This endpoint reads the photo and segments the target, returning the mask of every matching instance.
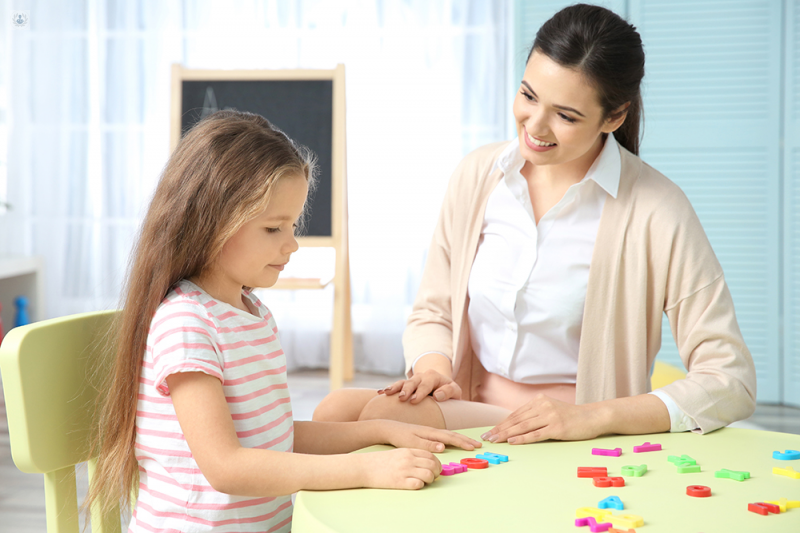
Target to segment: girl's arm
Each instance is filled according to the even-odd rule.
[[[446,443],[470,451],[481,446],[481,443],[463,435],[448,431],[387,420],[370,420],[355,422],[324,422],[294,421],[294,450],[299,453],[322,454],[346,453],[375,444],[387,444],[399,447],[415,448],[435,452],[443,451]]]
[[[194,458],[203,474],[216,491],[237,495],[260,497],[287,495],[302,489],[320,490],[362,487],[412,489],[417,489],[432,481],[442,468],[437,458],[428,451],[404,449],[362,454],[323,456],[245,448],[240,445],[220,381],[216,378],[200,372],[184,372],[170,375],[166,379],[181,428]]]

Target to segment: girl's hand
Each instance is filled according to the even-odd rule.
[[[432,392],[435,400],[440,402],[449,399],[461,399],[461,388],[451,379],[434,370],[427,370],[419,374],[415,374],[410,378],[406,380],[400,380],[385,388],[378,391],[379,394],[383,393],[389,396],[394,394],[398,394],[398,400],[403,401],[410,400],[410,403],[416,405]]]
[[[482,446],[480,442],[461,434],[450,431],[423,426],[387,420],[379,420],[382,440],[398,448],[415,448],[436,453],[444,451],[446,445],[450,445],[470,451]]]
[[[420,489],[426,484],[433,482],[441,471],[441,462],[431,453],[426,451],[406,448],[400,448],[395,450],[359,454],[355,454],[359,459],[365,481],[364,486],[370,488],[400,489],[413,490]]]
[[[584,440],[594,438],[604,433],[599,416],[594,411],[593,404],[575,405],[553,399],[541,394],[510,414],[506,419],[491,430],[480,437],[491,442],[507,442],[511,444],[522,444],[542,441],[550,439],[557,440]]]

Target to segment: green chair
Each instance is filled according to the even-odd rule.
[[[12,455],[15,465],[24,472],[44,474],[47,528],[47,533],[78,533],[79,527],[75,465],[87,461],[90,479],[96,462],[89,457],[89,443],[100,374],[111,366],[105,367],[98,373],[93,372],[95,359],[99,357],[110,363],[110,358],[103,353],[103,341],[116,312],[109,311],[76,315],[33,323],[10,330],[0,346],[0,370],[5,398]],[[93,533],[120,533],[120,512],[113,513],[114,518],[104,519],[92,508],[91,520]]]

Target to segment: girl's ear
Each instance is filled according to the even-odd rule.
[[[605,133],[610,133],[616,131],[625,121],[627,114],[627,110],[630,106],[630,102],[626,102],[613,111],[606,119],[601,129]]]

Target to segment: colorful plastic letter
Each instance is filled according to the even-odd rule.
[[[647,466],[643,464],[638,466],[633,465],[629,466],[623,466],[621,470],[622,475],[637,477],[643,476],[647,471]]]
[[[592,455],[612,456],[617,457],[621,456],[622,451],[621,448],[610,449],[592,448]]]
[[[780,510],[779,506],[772,504],[761,502],[757,503],[752,503],[748,504],[748,510],[765,516],[769,513],[779,514]]]
[[[696,461],[687,455],[683,455],[679,456],[668,456],[668,462],[672,463],[677,466],[697,465]]]
[[[501,461],[500,460],[500,459],[492,455],[486,454],[478,454],[475,458],[482,459],[488,461],[488,463],[493,464],[499,465]]]
[[[454,468],[452,466],[443,464],[442,467],[441,474],[439,475],[446,476],[451,476],[455,474]]]
[[[508,462],[508,456],[506,455],[489,452],[484,452],[483,455],[492,456],[497,458],[502,462]]]
[[[611,521],[612,525],[615,527],[619,527],[634,528],[643,526],[644,522],[643,518],[637,515],[627,514],[622,514],[620,515],[610,515],[607,519]]]
[[[607,477],[607,471],[606,467],[578,467],[577,472],[577,477],[581,478],[598,477]]]
[[[608,509],[612,508],[618,510],[623,510],[624,506],[621,500],[618,496],[608,496],[608,497],[600,501],[597,508],[604,509]]]
[[[592,517],[600,521],[605,521],[608,516],[612,514],[612,511],[597,508],[587,507],[583,507],[576,510],[576,517],[579,518],[588,517]]]
[[[788,500],[785,498],[781,498],[780,500],[776,501],[765,501],[764,503],[776,505],[778,506],[781,513],[783,513],[787,511],[788,507]]]
[[[701,468],[700,465],[679,465],[677,468],[677,472],[680,473],[694,473],[701,472]]]
[[[607,531],[612,525],[611,523],[600,523],[599,525],[594,517],[585,517],[583,518],[577,518],[575,521],[575,526],[580,527],[588,525],[590,527],[590,531],[594,533]]]
[[[612,528],[608,530],[608,533],[635,533],[637,532],[633,529],[628,529],[624,531],[621,529],[616,528],[612,527]]]
[[[689,485],[686,490],[687,495],[695,497],[711,497],[711,490],[709,487],[700,485]]]
[[[458,474],[464,472],[466,472],[468,468],[466,465],[459,463],[452,462],[448,464],[453,468],[454,474]]]
[[[772,474],[776,474],[789,477],[795,479],[800,479],[800,472],[796,472],[792,467],[781,468],[777,467],[773,467]]]
[[[639,446],[633,446],[633,452],[636,453],[649,452],[656,451],[661,451],[662,449],[661,444],[651,444],[650,442],[646,442]]]
[[[463,458],[460,462],[466,466],[471,469],[487,469],[489,464],[487,460],[483,459],[475,458]]]
[[[621,487],[625,486],[624,478],[620,477],[594,477],[593,480],[593,484],[597,487]]]
[[[714,473],[716,478],[723,478],[732,479],[738,481],[743,481],[750,478],[750,473],[745,471],[734,471],[726,469],[722,469]]]
[[[773,458],[780,460],[800,460],[800,451],[792,450],[787,450],[783,453],[776,451],[773,452]]]

